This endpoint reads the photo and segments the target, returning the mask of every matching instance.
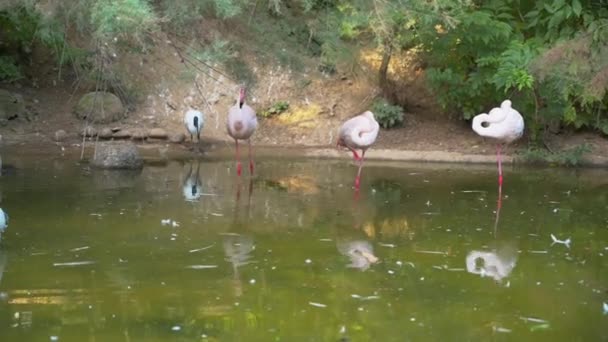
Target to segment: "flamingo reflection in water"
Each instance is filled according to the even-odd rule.
[[[339,241],[337,244],[338,251],[349,258],[351,263],[347,265],[347,267],[356,268],[364,271],[370,268],[371,265],[377,263],[379,259],[373,254],[373,246],[368,241],[362,240],[355,240],[351,241]]]
[[[517,251],[509,245],[505,244],[499,249],[492,251],[471,251],[466,258],[466,265],[468,273],[477,274],[483,277],[492,277],[495,281],[500,282],[510,274],[516,265],[517,257]],[[495,213],[494,232],[495,239],[497,237],[498,227],[502,205],[502,184],[499,183],[497,204]]]
[[[251,253],[255,250],[255,246],[253,238],[246,233],[242,234],[240,233],[233,232],[224,234],[223,248],[226,257],[225,260],[231,264],[233,269],[233,284],[236,296],[241,296],[243,291],[239,272],[239,268],[244,266],[252,262],[252,257]],[[233,230],[240,231],[242,226],[246,226],[249,219],[249,214],[253,187],[252,186],[252,179],[249,179],[249,183],[247,195],[247,200],[244,219],[240,217],[241,182],[237,182],[237,187],[233,225]]]

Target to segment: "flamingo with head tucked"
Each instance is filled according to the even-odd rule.
[[[518,139],[523,135],[524,127],[524,122],[523,118],[519,112],[512,108],[512,104],[510,100],[506,100],[502,102],[500,107],[493,108],[488,114],[484,113],[474,117],[472,123],[472,129],[481,136],[492,138],[498,140],[497,149],[497,158],[499,178],[499,186],[502,186],[503,180],[501,161],[501,151],[502,145],[510,143]]]
[[[189,109],[184,116],[184,123],[186,128],[190,134],[192,142],[195,135],[197,136],[197,141],[200,142],[200,133],[204,125],[204,120],[202,112],[193,109]]]
[[[371,111],[367,111],[344,122],[340,128],[337,145],[339,146],[348,148],[353,154],[354,160],[358,162],[359,166],[355,182],[355,188],[359,190],[360,184],[360,177],[365,153],[370,146],[373,145],[379,132],[380,127],[373,114]],[[357,154],[357,149],[361,149],[361,155]]]
[[[237,168],[237,173],[240,177],[242,170],[241,163],[239,159],[239,149],[238,140],[247,140],[249,148],[249,164],[250,174],[253,174],[254,170],[253,155],[252,157],[251,137],[257,128],[258,124],[256,113],[252,108],[245,103],[246,94],[246,90],[243,86],[240,90],[236,104],[229,109],[227,124],[227,132],[235,141],[235,156]]]

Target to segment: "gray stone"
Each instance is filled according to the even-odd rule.
[[[139,169],[143,167],[143,161],[135,145],[130,142],[105,142],[97,144],[95,156],[92,162],[92,165],[99,168],[110,169]]]
[[[59,129],[61,130],[57,130],[54,134],[54,140],[58,142],[61,142],[66,140],[67,138],[67,134],[65,130]]]
[[[75,106],[74,111],[77,117],[83,120],[96,123],[110,123],[122,119],[125,113],[125,109],[120,99],[114,94],[106,92],[92,92],[84,95]]]
[[[167,139],[167,133],[164,129],[160,128],[154,128],[149,131],[149,136],[150,138],[159,139]]]
[[[173,143],[183,143],[185,140],[185,135],[182,133],[176,133],[174,134],[170,134],[169,137],[169,141]]]
[[[137,129],[132,132],[131,137],[132,140],[140,140],[138,141],[146,140],[148,136],[147,137],[147,132],[144,130]]]
[[[16,119],[20,117],[25,118],[28,116],[24,101],[22,96],[18,94],[12,93],[4,89],[0,89],[0,125],[5,126],[7,125],[9,120]]]
[[[97,135],[97,130],[93,127],[89,126],[84,129],[84,130],[80,132],[80,136],[92,137],[96,137]]]
[[[104,139],[111,139],[113,136],[112,130],[108,128],[104,128],[100,131],[99,136],[99,138]]]
[[[121,130],[122,131],[118,131],[114,133],[113,133],[112,137],[115,139],[128,139],[131,137],[131,133],[129,131],[125,131]]]

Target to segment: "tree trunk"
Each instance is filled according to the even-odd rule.
[[[383,90],[387,82],[387,78],[388,68],[392,55],[392,51],[393,47],[389,44],[385,44],[383,51],[381,64],[379,70],[379,85]]]

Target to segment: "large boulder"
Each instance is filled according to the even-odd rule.
[[[123,119],[125,112],[125,108],[119,98],[114,94],[106,92],[91,92],[86,94],[79,100],[74,109],[74,111],[77,117],[83,120],[88,120],[89,122],[106,124]]]
[[[102,142],[97,145],[95,156],[92,162],[92,165],[99,168],[110,169],[139,169],[143,167],[143,161],[135,145],[130,142]]]
[[[6,126],[9,120],[15,119],[19,117],[27,117],[27,112],[23,98],[21,95],[12,93],[4,89],[0,89],[0,126]]]

